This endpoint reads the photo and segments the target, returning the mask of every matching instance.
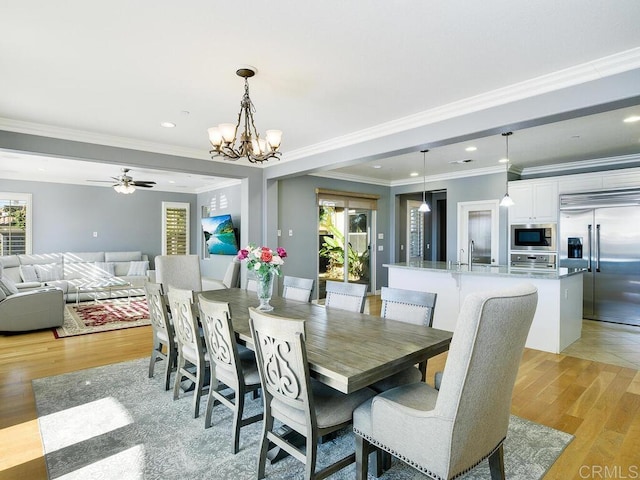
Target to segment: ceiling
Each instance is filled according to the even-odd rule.
[[[259,69],[250,84],[257,129],[283,129],[282,162],[297,162],[318,145],[325,148],[391,122],[452,107],[538,79],[555,78],[552,88],[559,89],[579,74],[586,79],[605,75],[603,68],[617,60],[620,71],[640,68],[640,1],[620,0],[612,5],[598,0],[519,2],[489,0],[485,2],[404,0],[400,2],[331,0],[307,4],[295,0],[230,2],[198,0],[183,3],[160,0],[89,2],[82,1],[12,0],[4,2],[0,19],[0,61],[3,66],[0,94],[0,129],[186,156],[210,161],[206,128],[236,119],[244,82],[234,72],[245,63]],[[633,105],[622,109],[515,131],[509,141],[512,169],[521,170],[606,157],[640,154],[640,123],[622,123],[628,115],[640,115],[640,107]],[[0,150],[1,177],[100,185],[86,180],[107,180],[120,174],[120,165],[104,165]],[[443,176],[502,168],[496,161],[505,155],[504,137],[498,134],[434,148],[427,154],[427,175]],[[422,153],[417,152],[335,168],[331,175],[391,185],[413,182],[410,172],[422,174]],[[158,190],[198,192],[228,181],[214,177],[132,167],[133,179],[156,181]],[[161,122],[174,122],[175,128],[162,128]]]

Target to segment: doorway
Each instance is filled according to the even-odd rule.
[[[499,203],[496,199],[476,202],[458,202],[458,214],[457,261],[462,264],[468,264],[470,258],[473,263],[497,265],[499,250]]]
[[[330,205],[319,205],[319,214],[318,299],[326,298],[326,280],[368,285],[367,291],[371,291],[371,237],[373,229],[373,213],[370,209],[341,207]]]

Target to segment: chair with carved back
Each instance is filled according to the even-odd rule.
[[[329,308],[333,308],[362,313],[364,310],[366,297],[367,285],[363,284],[337,282],[328,280],[326,283],[326,291],[325,306]]]
[[[153,377],[156,363],[161,360],[165,360],[165,390],[169,390],[171,372],[175,369],[178,355],[174,329],[169,317],[168,311],[162,286],[161,284],[147,282],[145,285],[145,292],[153,334],[153,345],[149,367],[149,378]]]
[[[219,402],[234,412],[232,435],[232,453],[237,453],[239,449],[240,430],[242,426],[254,423],[262,419],[262,413],[243,419],[245,394],[258,390],[261,384],[255,357],[244,359],[240,357],[231,319],[228,303],[209,300],[199,294],[198,299],[200,318],[204,333],[205,342],[211,363],[209,392],[207,398],[207,403],[205,421],[205,429],[210,427],[213,408]],[[232,390],[232,394],[223,394],[225,387]]]
[[[199,403],[204,390],[209,366],[209,358],[194,310],[193,299],[193,291],[174,288],[170,288],[168,294],[173,325],[175,330],[178,349],[178,356],[173,396],[174,400],[178,399],[180,395],[181,384],[184,378],[194,383],[194,393],[193,398],[194,418],[199,417]]]
[[[265,314],[250,307],[250,325],[263,389],[264,407],[264,420],[259,452],[258,479],[264,478],[267,453],[270,441],[306,465],[304,479],[322,479],[340,470],[354,461],[355,455],[351,454],[316,472],[317,447],[319,438],[351,424],[353,410],[359,405],[376,395],[372,390],[365,388],[348,395],[344,394],[310,378],[306,349],[304,320],[292,319]],[[303,451],[289,442],[274,425],[274,419],[305,437],[305,447]]]
[[[369,452],[373,448],[391,453],[421,472],[438,479],[456,478],[488,458],[492,480],[504,479],[503,442],[507,434],[513,388],[527,337],[537,305],[537,290],[533,285],[525,284],[507,290],[496,292],[473,293],[466,297],[458,316],[439,391],[421,381],[389,390],[360,406],[354,413],[354,430],[356,434],[357,480],[367,478]]]
[[[305,302],[309,302],[313,288],[314,280],[305,278],[289,276],[284,276],[283,283],[283,298],[297,300]]]

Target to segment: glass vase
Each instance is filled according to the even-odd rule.
[[[260,274],[256,273],[257,287],[257,296],[260,302],[259,307],[258,305],[257,310],[264,311],[272,311],[274,307],[270,305],[270,301],[272,296],[274,276],[276,276],[271,272],[266,272],[268,273]]]

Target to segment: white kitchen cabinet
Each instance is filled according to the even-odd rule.
[[[509,183],[509,194],[515,204],[509,210],[509,218],[511,224],[518,223],[538,223],[557,222],[558,216],[558,186],[557,182],[518,181]]]

